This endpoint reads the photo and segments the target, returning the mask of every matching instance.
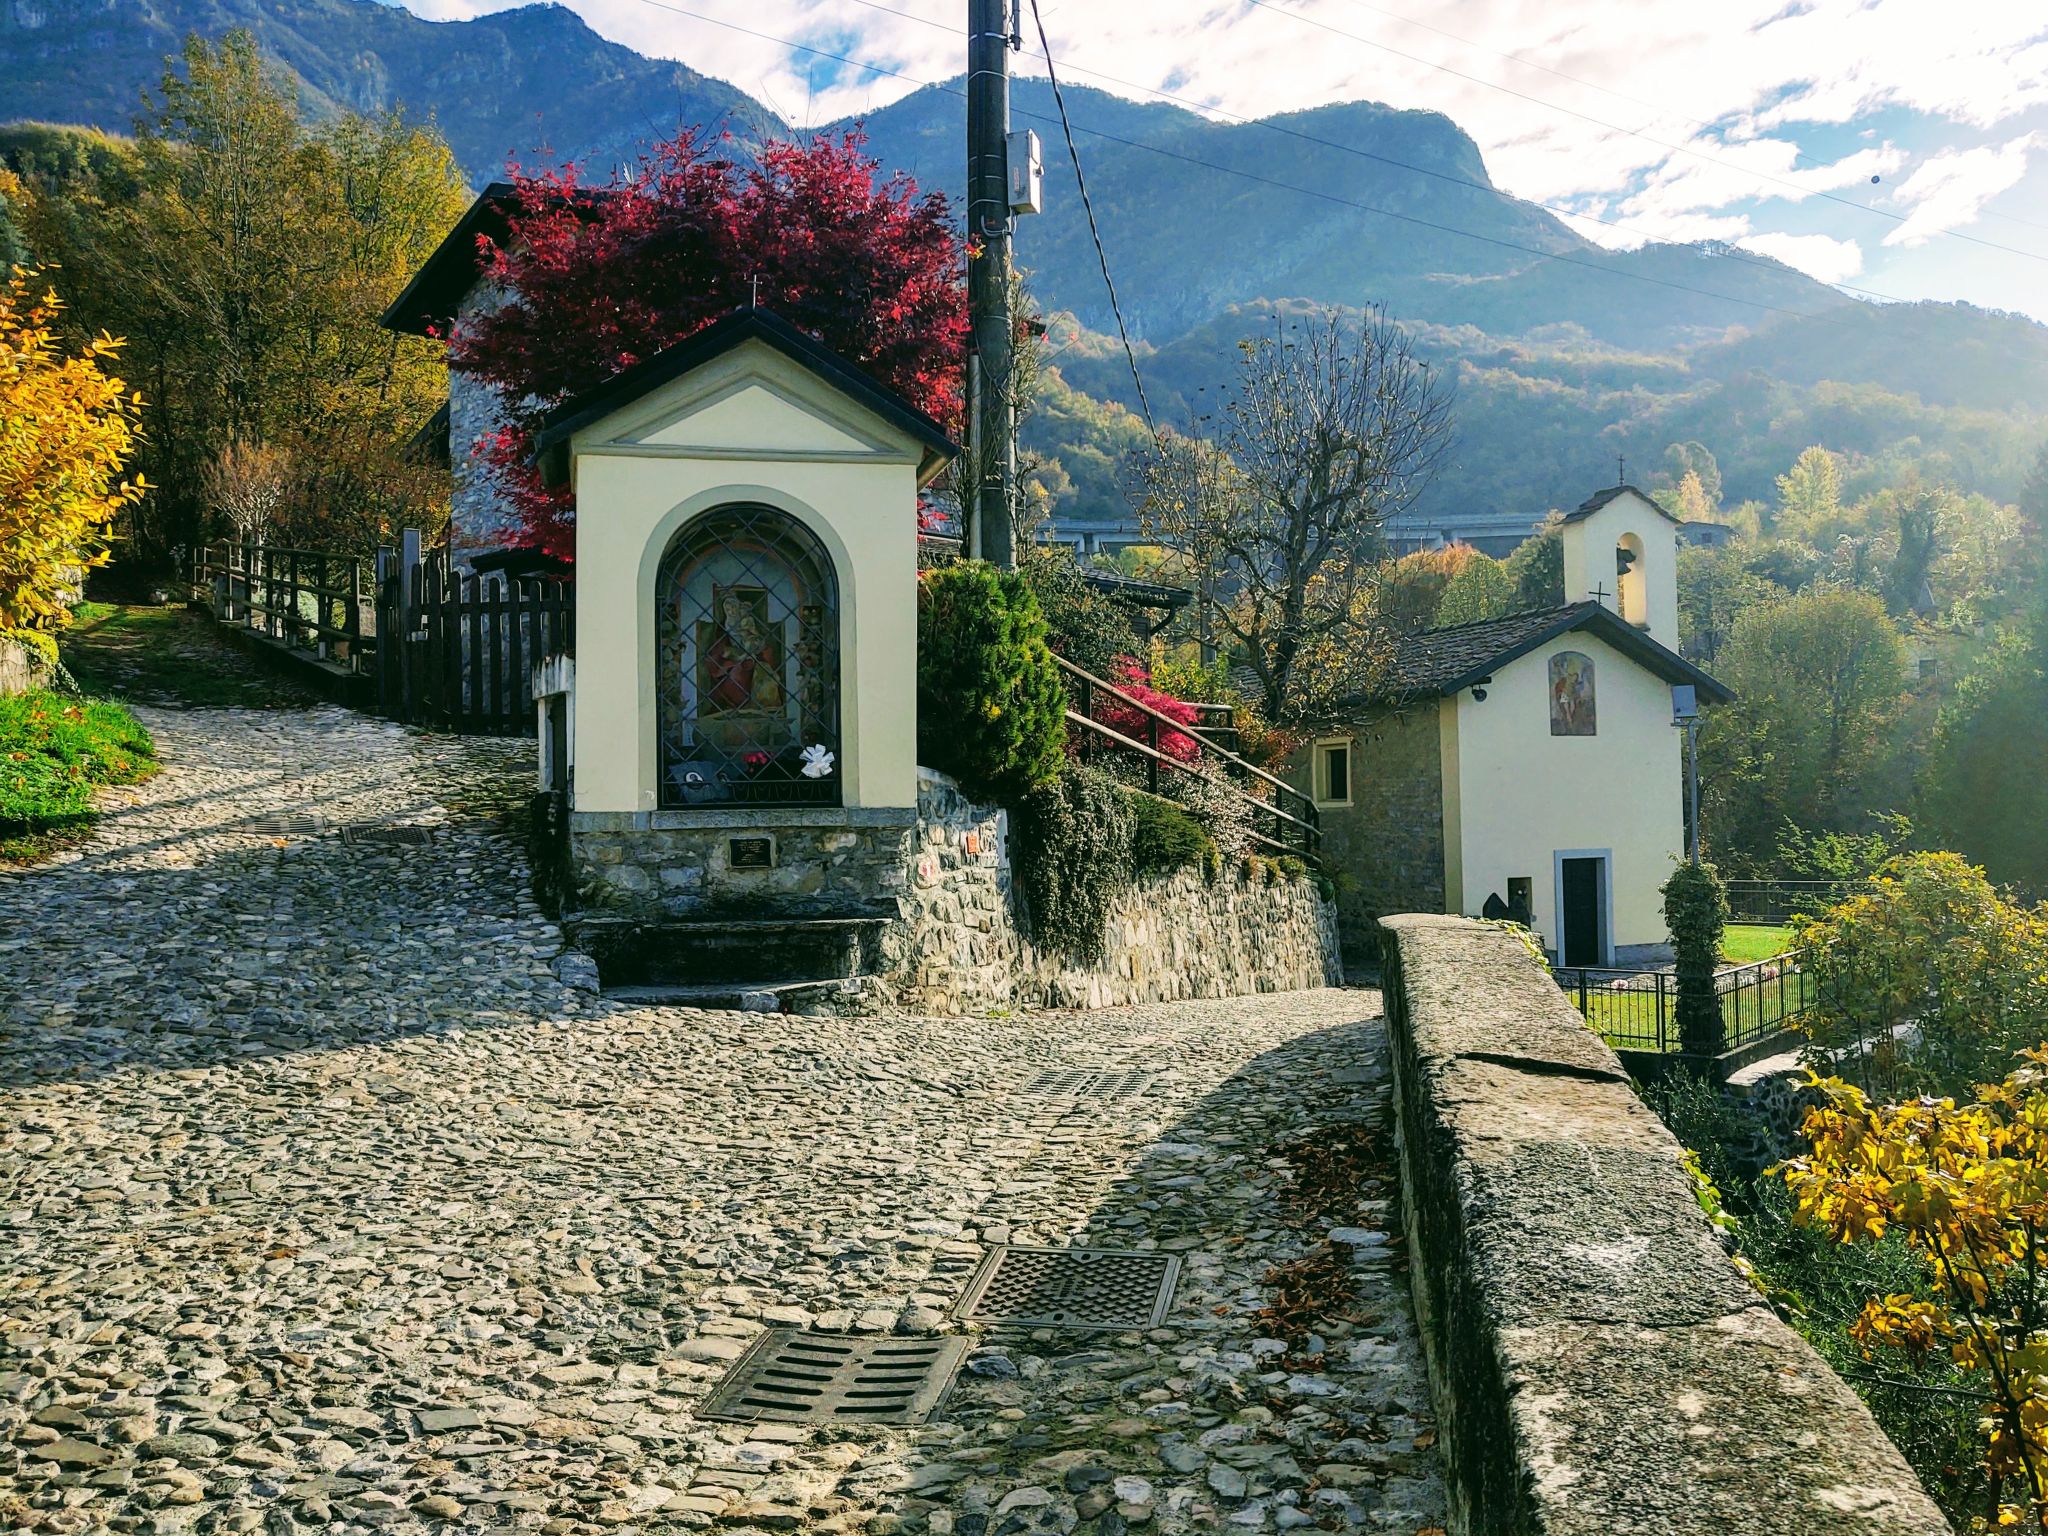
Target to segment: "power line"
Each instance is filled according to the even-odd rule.
[[[1124,316],[1121,309],[1078,152],[1039,9],[1038,0],[1030,0],[1034,23],[1044,54],[1062,130],[1074,169],[1078,189],[1125,355],[1147,426],[1157,438],[1158,431],[1140,373]]]
[[[1235,168],[1082,125],[1074,131],[1182,163],[1385,218],[1594,272],[1604,278],[1644,283],[1721,302],[1797,318],[1841,323],[1831,314],[1785,307],[1703,288],[1478,233]],[[787,48],[944,93],[964,97],[962,90],[903,72],[783,38],[661,0],[639,0],[643,4],[702,21]],[[1013,115],[1055,125],[1058,119],[1013,109]]]
[[[1064,58],[1056,61],[1061,67],[1203,113],[1213,113],[1245,126],[1255,127],[1430,178],[1476,190],[1512,203],[1526,203],[1568,220],[1584,220],[1661,242],[1661,237],[1644,227],[1518,196],[1484,181],[1410,163],[1353,145],[1293,129],[1272,120],[1254,118],[1102,72]],[[1775,273],[1786,265],[1734,246],[1709,244],[1698,247],[1709,257],[1735,261]],[[959,36],[965,32],[944,22],[895,9],[876,0],[850,0],[854,4]],[[1827,286],[1885,302],[1911,302],[1898,296],[1838,281]],[[1054,62],[1048,53],[1049,76]]]
[[[1629,135],[1674,153],[1711,164],[1755,180],[1770,182],[1808,196],[1818,197],[1903,225],[1909,217],[1822,190],[1810,188],[1766,172],[1754,170],[1648,134],[1485,79],[1330,24],[1267,0],[1245,0],[1246,4],[1268,10],[1329,33],[1480,86],[1564,114],[1609,131]],[[2048,256],[1948,229],[1942,235],[2048,264]]]

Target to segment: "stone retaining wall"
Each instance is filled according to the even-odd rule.
[[[0,636],[0,698],[15,695],[34,689],[48,686],[55,671],[44,656],[24,642]]]
[[[1232,871],[1212,882],[1193,870],[1141,883],[1116,904],[1106,922],[1103,959],[1084,969],[1038,951],[1023,936],[1015,912],[1005,812],[968,801],[945,776],[920,769],[919,816],[901,918],[884,941],[885,966],[903,1004],[930,1011],[953,1012],[1018,1002],[1089,1008],[1190,998],[1210,998],[1323,986],[1340,980],[1335,910],[1309,880],[1247,881]]]
[[[1516,937],[1498,928],[1460,918],[1411,916],[1386,919],[1384,960],[1413,1288],[1428,1353],[1456,1531],[1554,1536],[1770,1532],[1777,1536],[1946,1536],[1949,1527],[1858,1398],[1741,1278],[1697,1204],[1678,1144],[1632,1091],[1617,1058],[1588,1028]]]

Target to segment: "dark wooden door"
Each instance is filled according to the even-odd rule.
[[[1604,859],[1597,857],[1563,859],[1561,874],[1561,963],[1567,967],[1596,967],[1603,964],[1604,915],[1602,910]]]

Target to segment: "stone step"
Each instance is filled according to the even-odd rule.
[[[870,973],[888,917],[863,915],[780,919],[715,919],[658,921],[590,916],[568,922],[570,940],[596,962],[603,989],[723,987],[727,992],[760,990],[797,983],[836,982]]]
[[[760,984],[658,985],[628,985],[604,988],[604,995],[619,1002],[645,1006],[685,1007],[710,1010],[801,1014],[834,1013],[857,1006],[867,994],[867,977],[820,981],[789,981]]]

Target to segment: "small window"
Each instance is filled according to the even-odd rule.
[[[1316,749],[1316,798],[1319,804],[1334,805],[1349,805],[1351,798],[1351,741],[1347,738],[1318,742]]]

